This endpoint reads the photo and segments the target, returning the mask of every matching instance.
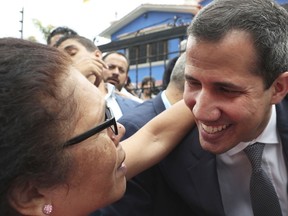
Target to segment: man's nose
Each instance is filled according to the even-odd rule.
[[[213,94],[209,93],[210,92],[200,91],[202,92],[198,94],[195,99],[195,104],[192,110],[193,113],[195,117],[196,118],[202,121],[215,121],[220,117],[221,113],[217,105],[217,100],[218,99],[214,98]]]
[[[115,67],[112,72],[113,75],[119,76],[120,72],[118,67]]]

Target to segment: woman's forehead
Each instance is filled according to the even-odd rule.
[[[90,83],[78,70],[74,70],[71,74],[72,85],[74,85],[74,90],[73,94],[76,102],[78,116],[77,119],[77,126],[74,132],[75,134],[79,134],[92,128],[96,125],[103,121],[105,113],[105,107],[106,103],[104,98],[100,92],[97,87]]]
[[[81,72],[74,68],[73,68],[71,72],[71,76],[73,77],[75,89],[75,94],[77,94],[77,100],[80,100],[79,103],[90,104],[94,106],[94,109],[98,110],[102,110],[105,105],[105,100],[100,91],[97,87],[90,82],[89,81]]]

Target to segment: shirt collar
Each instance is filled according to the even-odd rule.
[[[115,86],[109,83],[104,83],[106,84],[107,94],[105,96],[105,100],[110,97],[115,97]]]
[[[171,105],[171,104],[168,99],[165,92],[167,91],[165,89],[161,94],[161,98],[163,102],[166,109],[167,109],[172,106]]]

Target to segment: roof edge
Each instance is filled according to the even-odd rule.
[[[109,39],[111,39],[111,35],[141,15],[149,11],[154,11],[154,10],[158,11],[171,12],[177,12],[192,13],[194,16],[198,12],[200,8],[198,4],[172,4],[174,5],[168,4],[170,5],[164,4],[142,4],[136,8],[126,15],[117,21],[115,21],[107,28],[98,35],[100,36]]]

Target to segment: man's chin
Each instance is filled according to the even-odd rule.
[[[118,82],[112,80],[108,80],[107,82],[115,86],[117,86]]]

